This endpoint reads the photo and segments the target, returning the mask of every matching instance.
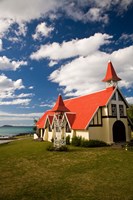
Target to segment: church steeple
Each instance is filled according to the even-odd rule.
[[[113,86],[117,86],[117,82],[121,80],[117,75],[111,61],[109,61],[108,64],[106,73],[105,77],[102,81],[107,83],[106,86],[108,87]]]
[[[68,112],[69,111],[65,105],[64,103],[61,95],[59,95],[57,100],[53,108],[52,107],[52,111],[57,112]]]

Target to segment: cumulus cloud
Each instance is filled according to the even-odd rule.
[[[49,67],[51,67],[57,64],[58,62],[54,60],[51,60],[49,63]]]
[[[29,125],[27,126],[32,125],[33,127],[35,117],[37,119],[43,115],[43,113],[21,113],[23,114],[16,113],[4,112],[0,111],[0,126],[5,124],[6,121],[6,124],[10,124],[17,125],[17,126],[24,125],[24,126]]]
[[[29,104],[31,100],[32,99],[15,99],[11,101],[2,101],[1,100],[0,105],[10,105],[8,106],[13,105],[29,105]]]
[[[26,23],[31,21],[32,20],[37,19],[44,16],[47,16],[49,12],[53,11],[53,12],[63,3],[58,2],[57,4],[57,0],[48,0],[50,1],[42,0],[37,1],[35,0],[27,1],[15,0],[9,1],[11,0],[3,0],[5,1],[0,1],[0,6],[1,10],[0,15],[0,25],[1,23],[0,30],[0,37],[3,37],[5,33],[9,30],[12,24],[17,23],[19,27],[18,26],[18,31],[15,33],[18,35],[23,34],[21,35],[25,35],[26,33]]]
[[[107,34],[96,33],[95,35],[88,38],[80,39],[71,40],[73,41],[64,42],[61,44],[55,42],[51,44],[46,45],[42,45],[38,51],[31,54],[31,59],[35,59],[38,60],[44,58],[48,58],[54,60],[64,59],[73,57],[78,56],[86,56],[89,54],[91,54],[98,50],[102,45],[107,44],[110,42],[109,39],[113,38]]]
[[[2,49],[2,40],[0,38],[0,52]]]
[[[122,43],[127,44],[129,42],[133,42],[133,34],[129,34],[123,33],[120,38],[119,38],[117,42],[119,43],[120,42],[124,42]]]
[[[86,22],[89,21],[96,22],[100,22],[107,23],[109,19],[108,11],[110,11],[113,7],[113,10],[117,12],[117,14],[121,14],[122,12],[126,11],[129,6],[133,3],[132,0],[111,0],[101,0],[103,1],[95,0],[89,0],[91,1],[85,0],[78,0],[80,1],[74,0],[63,1],[64,6],[62,8],[66,15],[75,20],[78,20]]]
[[[57,83],[62,87],[64,88],[64,94],[67,96],[77,96],[86,94],[97,90],[102,89],[105,87],[103,83],[101,81],[105,75],[108,60],[112,59],[111,60],[118,74],[118,76],[122,78],[122,80],[119,85],[120,87],[124,87],[129,88],[133,86],[133,78],[132,80],[133,72],[133,46],[129,46],[129,47],[112,52],[113,53],[108,53],[97,50],[91,54],[90,53],[85,57],[81,56],[78,58],[74,59],[70,62],[65,65],[63,65],[58,69],[52,72],[48,79],[51,81]]]
[[[104,23],[107,23],[109,18],[108,11],[110,11],[113,7],[114,9],[113,10],[117,12],[117,14],[127,10],[128,7],[133,3],[132,0],[107,0],[101,0],[103,1],[95,0],[64,0],[60,1],[56,0],[48,0],[50,1],[42,0],[37,1],[35,0],[26,1],[16,0],[2,0],[4,1],[0,1],[0,25],[1,23],[0,30],[0,37],[4,37],[3,36],[10,28],[12,24],[17,23],[19,26],[19,30],[17,34],[21,34],[25,35],[26,33],[26,23],[39,18],[49,16],[50,19],[51,17],[56,16],[57,18],[56,12],[60,13],[59,16],[64,15],[64,14],[68,17],[73,19],[74,20],[78,20],[86,22],[91,21],[93,22],[100,21]]]
[[[33,39],[35,40],[40,39],[41,36],[48,37],[50,33],[55,29],[51,26],[48,27],[46,23],[44,22],[43,22],[37,25],[35,34],[32,35]]]
[[[25,61],[13,61],[5,56],[1,56],[3,57],[0,57],[0,70],[11,70],[16,71],[19,67],[23,65],[27,65],[27,62]]]
[[[16,94],[14,94],[16,90],[24,89],[25,88],[22,82],[22,79],[17,79],[19,80],[14,81],[6,76],[7,75],[1,74],[0,77],[0,99],[9,98],[15,97],[13,96]]]
[[[133,104],[133,97],[127,97],[126,99],[129,104]]]

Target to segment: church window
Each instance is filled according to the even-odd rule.
[[[111,104],[112,116],[117,116],[117,109],[116,104]]]
[[[122,98],[120,94],[118,96],[118,100],[121,101],[122,101]]]
[[[120,116],[124,116],[124,106],[123,105],[119,105],[119,108]]]
[[[114,94],[112,98],[112,100],[116,100],[116,94]]]

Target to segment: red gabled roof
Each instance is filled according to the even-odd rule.
[[[66,100],[64,102],[68,109],[72,112],[76,113],[76,116],[74,121],[72,125],[72,129],[86,129],[89,124],[91,121],[91,120],[95,114],[99,107],[104,106],[106,105],[112,96],[114,92],[115,87],[111,87],[104,90],[91,94],[75,98]]]
[[[36,124],[37,128],[44,128],[45,122],[47,118],[48,115],[53,115],[53,112],[49,110],[50,111],[46,111],[42,117],[40,118]],[[50,119],[50,118],[49,117],[49,119]]]
[[[70,125],[71,128],[73,124],[76,117],[76,113],[66,113],[66,116]]]
[[[49,118],[50,125],[52,125],[53,117],[55,116],[49,115],[48,116],[48,120]]]
[[[117,75],[115,71],[111,61],[110,62],[109,60],[108,65],[105,77],[102,81],[105,82],[112,81],[110,80],[115,81],[120,81],[121,80]]]
[[[104,90],[91,94],[83,96],[70,99],[64,101],[64,106],[68,108],[70,112],[66,112],[66,116],[72,129],[74,129],[85,130],[91,121],[95,114],[99,108],[99,107],[107,105],[110,99],[114,93],[115,89],[114,87],[111,87]],[[51,124],[53,117],[52,117],[54,114],[53,109],[51,110],[44,113],[44,114],[37,123],[37,127],[40,128],[44,128],[44,126],[46,122],[47,116],[49,119]]]
[[[53,112],[68,112],[69,111],[67,107],[66,107],[64,103],[61,95],[59,95],[57,100],[53,108],[52,109]]]

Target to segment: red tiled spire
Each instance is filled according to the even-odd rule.
[[[112,81],[110,80],[115,81],[120,81],[121,80],[117,75],[115,71],[111,61],[110,62],[109,60],[108,65],[105,77],[102,81],[105,82]]]
[[[68,109],[67,108],[64,103],[61,95],[59,95],[57,100],[53,108],[52,107],[52,111],[57,112],[67,112],[70,110]]]

